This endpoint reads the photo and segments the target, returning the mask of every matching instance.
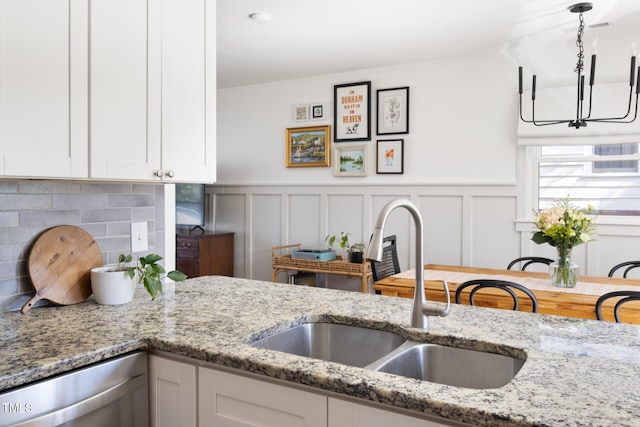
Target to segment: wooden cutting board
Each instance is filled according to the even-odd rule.
[[[83,301],[91,295],[90,270],[103,265],[102,255],[98,245],[92,236],[84,230],[74,226],[66,225],[54,227],[42,233],[35,241],[28,258],[28,271],[36,292],[35,296],[24,304],[21,311],[25,313],[31,309],[35,303],[42,299],[46,299],[57,304],[66,305],[75,304]]]

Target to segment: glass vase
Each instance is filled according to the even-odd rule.
[[[579,273],[579,267],[571,260],[571,248],[565,248],[557,247],[557,259],[549,265],[550,278],[553,286],[563,288],[571,288],[575,287],[578,281]]]

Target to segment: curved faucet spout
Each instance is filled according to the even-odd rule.
[[[416,229],[415,252],[415,282],[414,299],[411,318],[411,326],[424,329],[428,329],[428,315],[446,316],[449,312],[450,304],[448,285],[446,281],[443,282],[447,299],[447,304],[431,302],[426,301],[424,285],[423,240],[423,223],[422,218],[416,205],[410,201],[405,199],[396,199],[386,204],[379,213],[367,253],[367,258],[377,261],[382,261],[383,245],[383,231],[387,218],[391,212],[398,207],[402,207],[408,210],[413,218]]]

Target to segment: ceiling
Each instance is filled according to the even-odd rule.
[[[486,50],[516,50],[530,43],[575,39],[579,15],[568,12],[568,7],[575,4],[574,0],[295,0],[217,0],[217,87],[225,88],[286,80],[472,54]],[[640,33],[637,28],[640,21],[640,0],[592,0],[594,9],[584,15],[587,31],[624,31]],[[256,23],[247,16],[255,12],[268,13],[272,19],[267,23]]]

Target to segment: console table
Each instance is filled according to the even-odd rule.
[[[292,245],[272,246],[272,281],[276,283],[278,273],[285,271],[293,271],[313,273],[330,274],[358,278],[360,279],[361,289],[362,293],[368,293],[369,285],[369,281],[373,276],[370,263],[364,256],[362,263],[352,263],[342,260],[339,256],[336,260],[330,261],[321,261],[292,258],[290,254],[282,254],[286,251],[297,250],[301,249],[301,244],[290,244]]]
[[[442,280],[448,280],[451,301],[455,302],[455,293],[458,285],[470,279],[494,279],[511,281],[522,284],[531,290],[538,300],[538,313],[549,314],[586,319],[596,319],[595,304],[599,296],[610,291],[625,290],[640,290],[640,280],[618,278],[587,276],[579,276],[579,281],[575,288],[558,288],[551,285],[547,273],[523,271],[427,264],[424,267],[425,291],[427,299],[434,301],[447,301],[442,286]],[[413,298],[415,283],[415,270],[409,270],[374,282],[374,289],[385,295]],[[513,302],[510,296],[498,290],[486,289],[485,292],[476,294],[475,301],[477,305],[495,308],[512,309]],[[625,322],[640,324],[640,307],[632,305],[621,309],[621,314]],[[531,311],[531,304],[525,299],[521,301],[520,311]],[[611,318],[611,307],[604,307],[603,312],[607,319]],[[468,303],[468,298],[462,298],[463,303]]]
[[[199,235],[181,234],[176,234],[176,268],[184,273],[189,277],[196,277],[208,275],[214,275],[233,276],[234,258],[234,233],[230,232],[216,232]]]

